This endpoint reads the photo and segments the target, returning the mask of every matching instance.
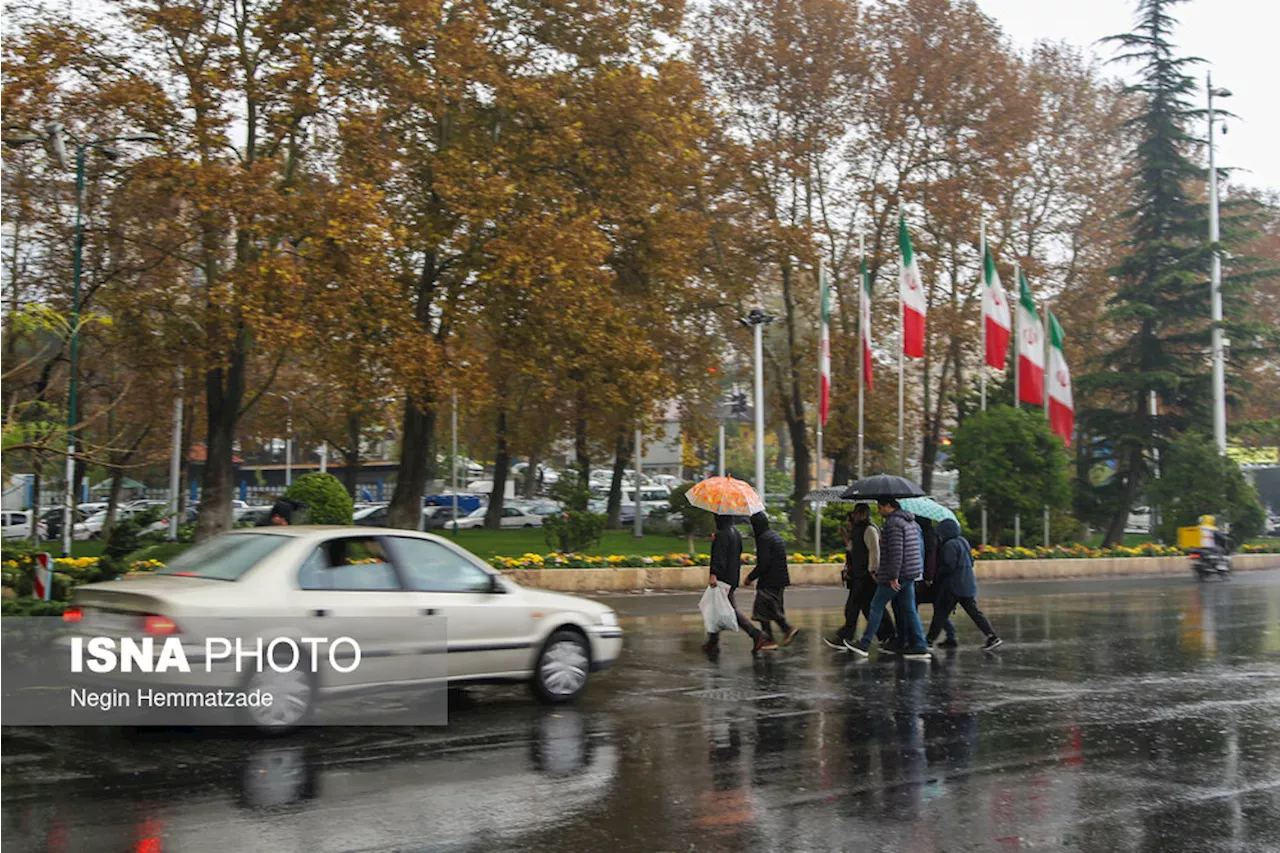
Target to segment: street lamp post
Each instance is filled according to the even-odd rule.
[[[1211,267],[1211,351],[1212,365],[1214,438],[1220,453],[1225,454],[1227,444],[1226,433],[1224,344],[1222,327],[1223,313],[1221,290],[1221,254],[1218,244],[1220,239],[1219,222],[1219,210],[1214,139],[1214,97],[1230,97],[1231,93],[1225,89],[1215,89],[1211,82],[1211,75],[1206,74],[1206,83],[1208,106],[1209,213],[1209,237],[1212,252]]]
[[[754,329],[754,402],[755,456],[755,484],[762,501],[766,498],[765,481],[764,427],[763,385],[763,327],[773,322],[775,317],[765,314],[761,308],[753,308],[746,318],[739,318],[739,323],[745,327]]]
[[[46,126],[44,136],[25,134],[5,139],[6,143],[14,147],[43,141],[47,141],[60,166],[64,168],[68,166],[64,135],[72,139],[75,147],[75,199],[76,207],[73,246],[73,281],[72,310],[70,326],[69,383],[67,426],[66,487],[63,511],[62,551],[65,557],[71,557],[72,523],[76,498],[75,493],[76,413],[80,297],[82,270],[83,228],[83,204],[85,184],[85,163],[87,150],[98,149],[113,160],[119,155],[108,145],[120,141],[153,142],[160,140],[157,135],[148,133],[126,135],[82,141],[69,132],[62,123],[51,123]]]

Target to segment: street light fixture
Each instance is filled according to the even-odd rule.
[[[74,165],[75,171],[76,209],[73,251],[73,282],[69,376],[66,466],[66,490],[63,513],[62,556],[71,557],[72,522],[75,499],[75,439],[80,297],[82,270],[82,254],[84,238],[83,215],[86,152],[91,149],[97,149],[113,159],[119,155],[109,145],[114,142],[155,142],[161,138],[154,133],[129,134],[82,141],[67,129],[63,123],[53,122],[46,125],[44,135],[25,133],[4,138],[5,143],[13,147],[45,141],[53,157],[63,169],[70,166],[65,138],[70,138],[75,148]]]
[[[766,496],[765,481],[763,382],[763,327],[773,322],[777,318],[767,314],[760,308],[753,308],[747,316],[738,320],[743,327],[753,329],[754,335],[754,344],[755,466],[755,486],[763,502]]]
[[[1214,132],[1215,118],[1214,97],[1223,98],[1232,96],[1230,90],[1212,87],[1211,75],[1206,74],[1206,83],[1208,107],[1209,211],[1209,238],[1212,253],[1211,266],[1211,345],[1214,437],[1220,453],[1226,453],[1225,365],[1223,331],[1221,327],[1223,316],[1221,289],[1221,265],[1222,257],[1218,244],[1220,239],[1217,173],[1215,159]]]

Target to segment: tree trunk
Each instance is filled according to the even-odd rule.
[[[785,474],[787,471],[787,446],[789,441],[788,424],[785,422],[775,426],[775,436],[778,448],[778,452],[775,461],[775,470]]]
[[[347,413],[347,446],[344,452],[344,469],[343,476],[344,486],[353,499],[357,498],[361,453],[360,447],[361,427],[360,411],[354,408]]]
[[[784,320],[787,336],[789,402],[783,406],[786,424],[790,434],[794,467],[791,518],[794,535],[802,542],[809,542],[810,531],[803,499],[811,485],[809,467],[811,461],[801,382],[799,368],[802,358],[798,350],[796,327],[796,303],[793,291],[794,271],[786,261],[782,266],[782,287],[785,312]]]
[[[932,413],[928,407],[928,372],[926,368],[925,393],[926,397],[925,416],[925,427],[922,439],[921,470],[921,488],[927,493],[932,492],[932,480],[935,469],[938,449],[941,438],[941,425],[948,378],[951,360],[951,353],[944,360],[935,402]]]
[[[834,463],[832,481],[832,486],[845,485],[853,481],[855,473],[856,460],[850,460],[850,454],[847,450],[842,452],[834,458]]]
[[[524,473],[523,482],[523,493],[526,498],[533,498],[537,492],[538,478],[537,473],[540,466],[540,457],[536,454],[531,454],[528,458],[528,463]]]
[[[41,496],[42,464],[36,454],[32,454],[33,458],[32,493],[32,514],[33,524],[32,539],[38,549],[41,540],[39,532],[39,520],[41,516],[41,509],[40,500]]]
[[[191,446],[193,440],[195,421],[195,410],[189,401],[184,401],[184,411],[188,414],[183,418],[180,455],[181,462],[179,470],[179,500],[178,505],[180,517],[185,518],[185,514],[189,501],[190,465]]]
[[[197,542],[233,528],[232,501],[234,495],[234,468],[233,449],[244,391],[248,344],[247,331],[242,327],[237,332],[228,363],[208,370],[205,377],[207,410],[206,414],[207,428],[206,457],[202,496],[196,530]]]
[[[1109,547],[1121,544],[1123,540],[1124,530],[1130,510],[1134,503],[1141,481],[1141,469],[1143,458],[1143,449],[1135,448],[1130,454],[1128,469],[1128,474],[1125,487],[1125,499],[1122,505],[1113,516],[1104,535],[1102,547]]]
[[[419,525],[425,486],[434,473],[434,456],[436,413],[432,400],[425,400],[421,406],[411,395],[406,402],[403,423],[399,464],[395,489],[388,508],[388,526],[401,529],[417,529]]]
[[[485,516],[484,527],[490,530],[500,530],[505,498],[505,485],[509,474],[510,464],[506,434],[506,411],[499,411],[497,418],[497,447],[495,457],[493,485],[488,508]]]
[[[627,444],[624,431],[620,429],[615,444],[615,460],[611,480],[608,501],[606,527],[610,529],[621,529],[621,500],[622,482],[627,461]]]
[[[111,480],[106,515],[101,531],[101,537],[104,541],[109,539],[111,531],[115,523],[121,493],[123,488],[124,470],[119,466],[107,468]]]
[[[585,391],[579,391],[577,414],[575,422],[575,460],[581,477],[584,483],[588,482],[590,467],[589,449],[587,439],[586,408]]]

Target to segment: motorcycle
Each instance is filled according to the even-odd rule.
[[[1188,555],[1192,560],[1192,567],[1200,581],[1206,581],[1211,577],[1218,576],[1225,580],[1231,575],[1231,564],[1230,539],[1224,536],[1220,546],[1211,548],[1203,547],[1196,547],[1188,550]]]

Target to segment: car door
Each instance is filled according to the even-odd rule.
[[[528,671],[539,615],[523,603],[523,596],[496,583],[493,575],[476,565],[464,554],[450,546],[433,540],[406,536],[387,536],[389,548],[417,609],[444,616],[447,620],[449,675],[453,679],[518,674]]]
[[[413,666],[402,658],[413,653],[415,627],[422,617],[411,596],[407,595],[401,577],[387,556],[386,548],[380,537],[364,535],[337,535],[319,544],[301,564],[297,573],[296,602],[310,629],[317,631],[317,636],[351,636],[361,645],[361,665],[349,673],[329,672],[326,686],[343,688],[357,685],[403,681]]]
[[[516,528],[523,527],[524,523],[523,514],[518,508],[512,507],[504,507],[500,525],[503,528]]]

